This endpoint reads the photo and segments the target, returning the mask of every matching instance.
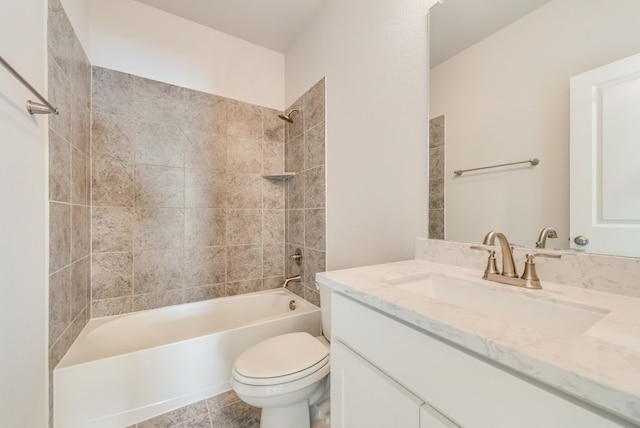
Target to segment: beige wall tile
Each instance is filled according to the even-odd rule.
[[[262,206],[265,209],[285,209],[285,196],[286,182],[285,180],[263,179],[262,182],[262,197],[263,201]]]
[[[259,209],[262,205],[262,179],[261,175],[229,173],[227,177],[227,209]]]
[[[143,251],[134,253],[134,295],[178,289],[184,288],[184,277],[183,273],[184,259],[184,253],[182,249],[175,250],[153,251]]]
[[[49,133],[49,198],[51,201],[70,202],[71,186],[71,148],[70,144],[54,131],[50,130]]]
[[[128,313],[133,311],[132,296],[124,296],[126,297],[121,297],[109,299],[93,300],[91,304],[92,308],[91,317],[96,318],[121,314]]]
[[[90,254],[91,236],[91,228],[90,207],[73,205],[71,208],[72,213],[71,218],[72,223],[71,227],[72,231],[71,238],[71,260],[74,261],[87,256]]]
[[[287,209],[300,209],[304,208],[304,174],[297,174],[297,175],[287,180],[286,201]]]
[[[185,251],[184,276],[184,283],[186,287],[192,287],[222,283],[226,282],[226,247],[221,246],[219,247],[211,247],[190,249]]]
[[[227,136],[227,170],[236,173],[246,173],[261,174],[263,171],[263,154],[262,141],[261,137],[257,138],[246,138],[234,136]]]
[[[49,84],[48,99],[50,103],[58,108],[59,112],[57,115],[53,114],[49,116],[49,127],[55,131],[68,142],[71,142],[71,89],[70,82],[67,76],[53,57],[49,54],[48,67],[48,78]]]
[[[71,265],[71,295],[70,303],[71,319],[75,319],[82,311],[86,309],[90,301],[90,257],[88,256],[77,261]]]
[[[95,206],[115,206],[132,207],[134,203],[134,164],[121,161],[104,158],[92,158],[92,204]]]
[[[323,208],[325,205],[325,169],[323,165],[322,166],[307,170],[304,174],[305,186],[305,208]]]
[[[262,232],[263,228],[262,221],[262,210],[233,210],[231,209],[227,211],[227,244],[232,245],[239,245],[258,244],[262,243]]]
[[[185,172],[185,206],[189,208],[216,208],[220,209],[225,208],[227,192],[226,188],[227,176],[226,172],[221,170],[197,170],[187,169]]]
[[[132,118],[134,117],[135,109],[131,99],[134,88],[134,76],[108,69],[94,66],[92,69],[92,104],[93,114],[100,113],[110,114]]]
[[[267,244],[263,245],[263,277],[281,277],[284,273],[285,266],[284,243],[278,244]]]
[[[262,245],[245,245],[241,246],[228,246],[227,251],[227,282],[235,282],[253,279],[257,279],[262,277],[262,270],[263,256]]]
[[[114,253],[94,254],[92,257],[92,299],[96,300],[127,296],[133,295],[133,253],[127,252],[125,253]]]
[[[133,241],[135,250],[157,250],[183,248],[184,242],[184,210],[180,208],[148,208],[136,207],[135,211],[134,230],[134,237]]]
[[[71,304],[71,267],[67,267],[49,276],[49,346],[51,346],[62,334],[69,324],[71,320],[70,316],[71,312],[70,308]]]
[[[133,295],[133,311],[138,311],[152,309],[180,304],[183,303],[183,289],[173,290],[161,292],[138,295]]]
[[[111,252],[126,252],[132,250],[133,230],[133,209],[124,207],[92,207],[92,253]]]
[[[195,302],[217,298],[225,296],[225,283],[220,283],[222,284],[217,284],[204,286],[185,288],[184,291],[184,302],[186,303]]]
[[[284,151],[284,141],[263,141],[263,174],[275,174],[285,172]]]
[[[234,100],[227,100],[227,135],[232,136],[261,140],[263,135],[262,124],[262,112],[260,107]]]
[[[136,207],[169,207],[180,208],[184,205],[185,192],[184,169],[180,168],[141,164],[137,164],[135,174],[135,203]]]
[[[287,210],[288,216],[288,222],[286,226],[286,242],[289,244],[301,247],[304,247],[304,238],[305,216],[305,210],[300,209],[292,210]]]
[[[227,170],[227,139],[226,135],[213,133],[202,128],[184,128],[185,138],[185,145],[184,149],[185,153],[185,168],[200,171],[223,170]]]
[[[206,93],[193,90],[186,90],[184,94],[185,115],[184,124],[187,128],[201,130],[209,134],[226,135],[227,113],[227,100],[222,97]]]
[[[325,164],[325,122],[321,122],[305,132],[305,168],[308,169],[316,167]]]
[[[88,157],[87,157],[76,148],[72,148],[72,173],[71,202],[80,205],[89,205],[90,201],[90,162]]]
[[[325,120],[325,82],[323,78],[304,94],[304,102],[303,106],[305,113],[305,129],[309,129]]]
[[[54,272],[61,268],[70,264],[71,260],[71,206],[67,204],[52,202],[50,204],[49,232],[50,272]]]
[[[263,243],[285,243],[285,210],[263,210],[263,229],[262,231]]]
[[[184,122],[186,113],[185,106],[183,102],[185,89],[180,87],[157,81],[140,77],[134,76],[133,81],[134,83],[132,97],[129,102],[133,105],[133,116],[143,121],[155,122],[165,124],[181,125]]]
[[[305,211],[305,247],[308,248],[321,251],[325,251],[325,209],[310,209]]]
[[[184,144],[186,137],[180,126],[162,123],[138,121],[136,124],[135,131],[132,136],[134,145],[135,160],[136,164],[144,164],[177,167],[184,167]]]
[[[136,130],[136,123],[129,118],[108,114],[99,113],[94,111],[92,126],[92,157],[119,161],[125,163],[133,164],[135,159],[134,154],[134,137]]]
[[[326,253],[322,251],[318,251],[307,249],[305,253],[305,257],[303,261],[304,265],[304,269],[303,284],[307,287],[311,288],[315,288],[315,277],[316,273],[320,272],[324,272],[326,269]]]
[[[226,241],[226,211],[222,209],[188,209],[185,209],[185,248],[206,247],[225,245]]]
[[[260,278],[258,279],[248,280],[236,282],[228,283],[226,285],[226,295],[231,296],[249,293],[263,290],[262,289],[262,279]]]
[[[285,144],[285,172],[299,172],[303,171],[304,167],[304,135],[300,135]]]
[[[277,142],[283,143],[284,141],[285,122],[277,116],[283,113],[276,110],[264,108],[262,111],[263,117],[263,137],[264,141]]]

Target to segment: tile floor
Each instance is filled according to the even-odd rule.
[[[224,393],[164,414],[149,420],[133,425],[127,428],[259,428],[260,422],[260,409],[248,405],[241,401],[232,390]]]

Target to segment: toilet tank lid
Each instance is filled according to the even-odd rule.
[[[322,342],[305,332],[296,332],[269,338],[253,346],[240,355],[235,361],[234,370],[242,376],[254,378],[271,378],[285,376],[307,369],[319,363],[328,356],[329,350]]]

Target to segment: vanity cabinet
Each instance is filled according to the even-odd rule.
[[[630,426],[613,416],[594,409],[587,404],[566,396],[479,356],[472,355],[459,347],[338,293],[333,292],[332,300],[332,426],[339,428],[382,427],[407,428],[412,427],[447,428],[457,427],[474,428],[565,428],[569,427],[592,428],[606,428]]]

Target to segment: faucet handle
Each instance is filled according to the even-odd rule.
[[[521,277],[521,279],[525,280],[527,285],[525,286],[528,288],[540,289],[541,287],[539,278],[536,271],[535,264],[535,257],[540,257],[560,259],[563,257],[559,254],[547,253],[540,252],[538,253],[526,254],[526,259],[524,271]]]
[[[476,250],[485,251],[489,253],[489,256],[487,261],[487,265],[484,272],[483,278],[486,279],[489,274],[500,274],[497,268],[497,260],[495,255],[496,251],[489,246],[485,245],[473,245],[469,248]]]
[[[535,257],[540,257],[549,258],[560,259],[562,258],[562,254],[551,253],[545,252],[535,252],[537,253],[527,254],[527,258],[528,260],[530,256],[533,263]]]

